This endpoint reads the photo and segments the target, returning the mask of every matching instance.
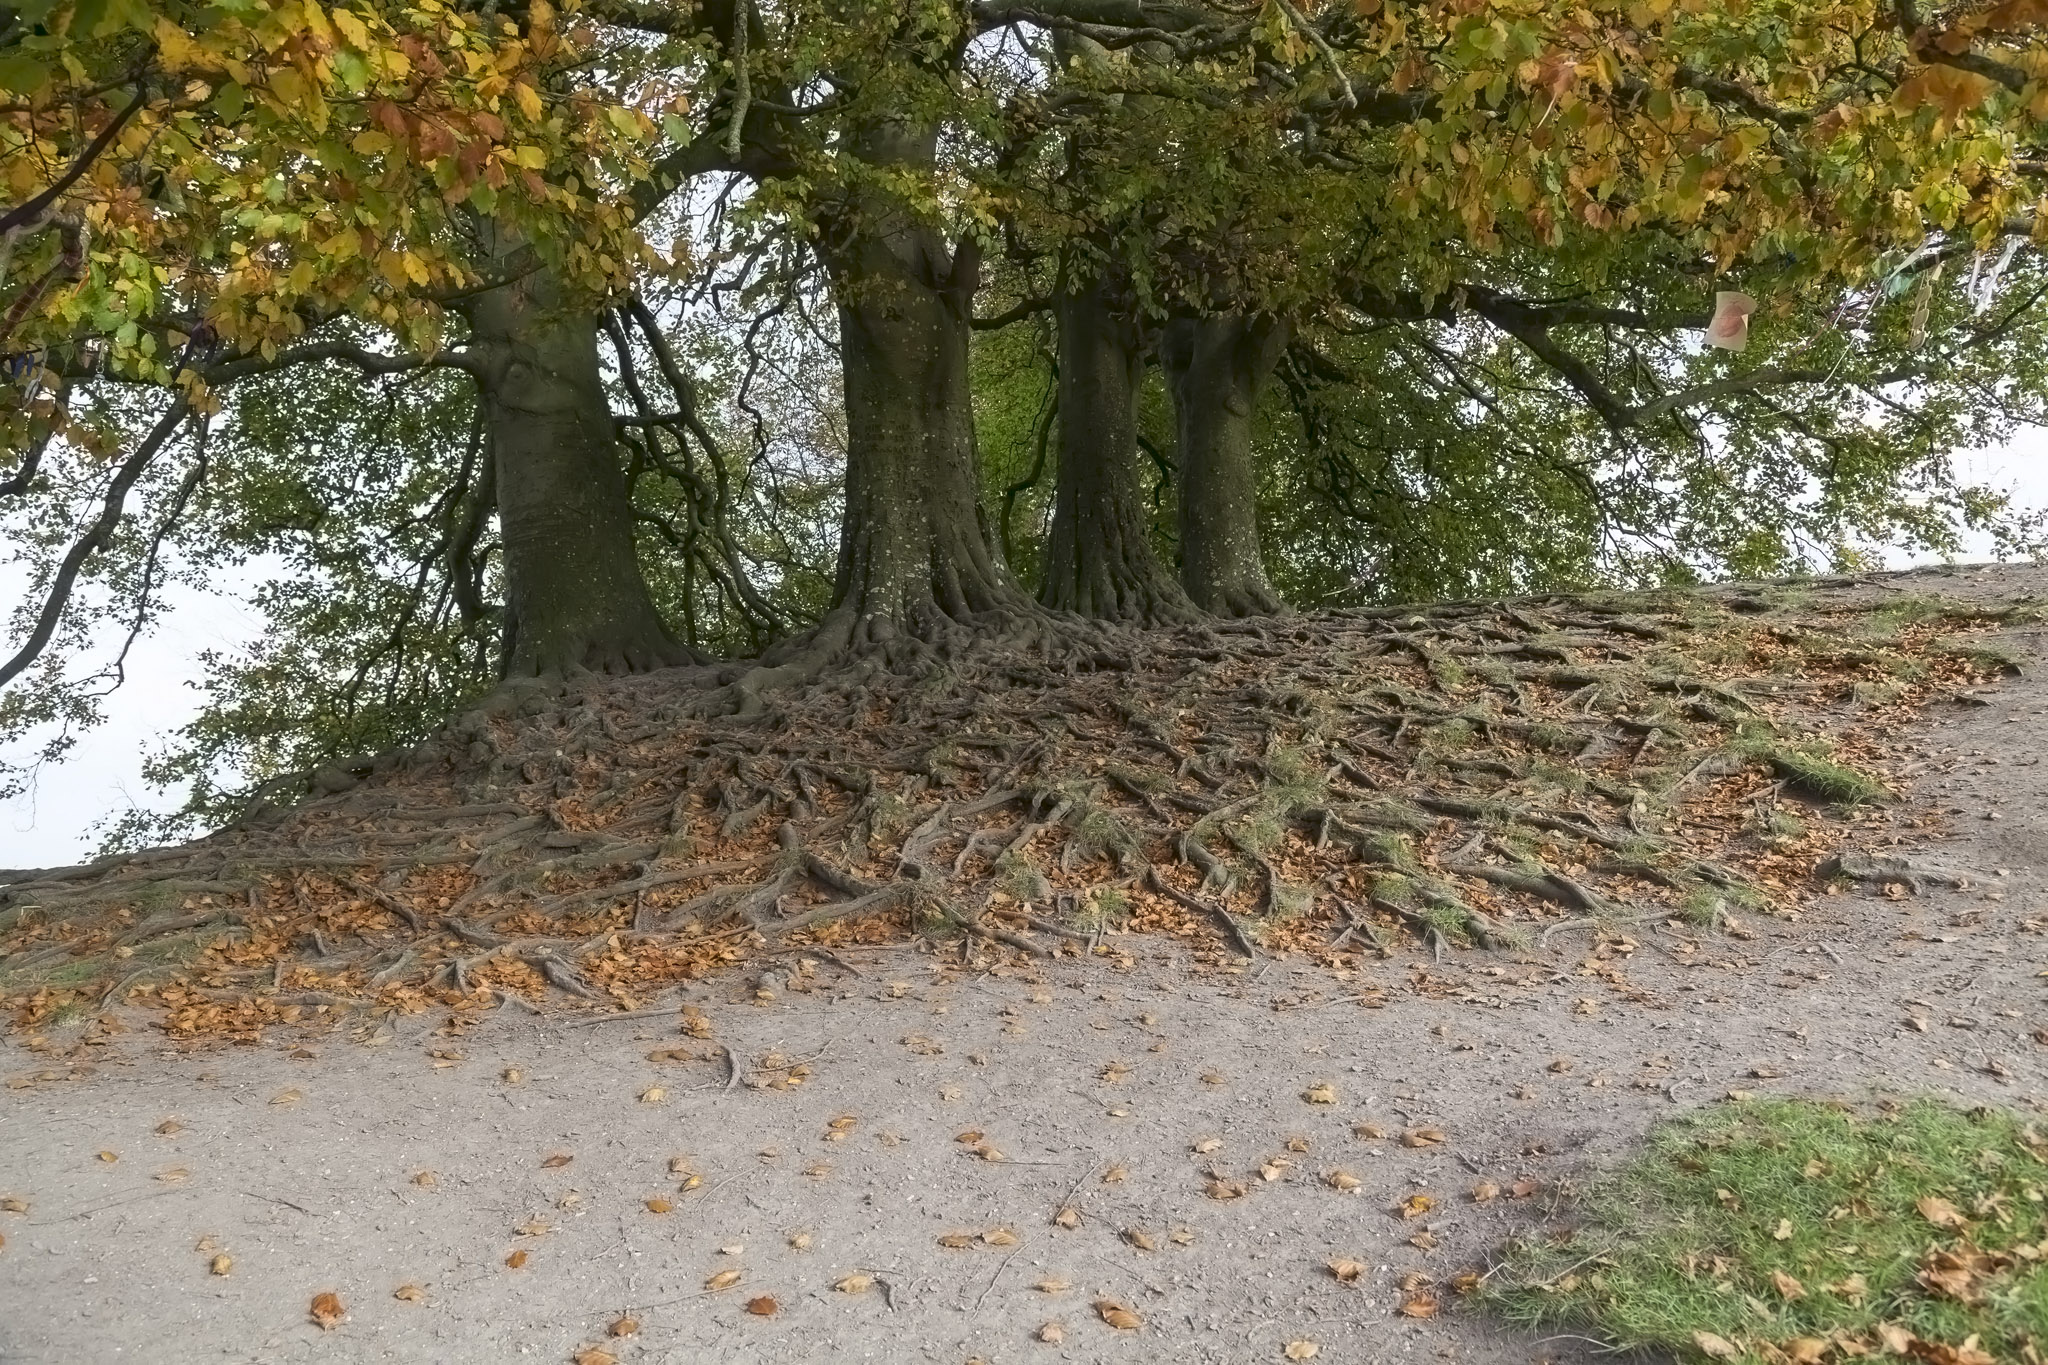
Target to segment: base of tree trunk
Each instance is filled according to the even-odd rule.
[[[781,947],[829,960],[834,943],[923,934],[1039,957],[1081,950],[1139,913],[1224,961],[1309,942],[1325,953],[1501,947],[1528,952],[1576,930],[1685,916],[1707,931],[1751,890],[1733,869],[1770,855],[1724,813],[1736,792],[1776,762],[1767,727],[1780,725],[1789,754],[1828,719],[1724,669],[1767,640],[1774,665],[1791,639],[1807,676],[1862,677],[1870,647],[1853,618],[1784,608],[1753,614],[1611,597],[1446,605],[1140,631],[1028,611],[1012,627],[907,638],[899,622],[844,614],[738,676],[711,668],[511,686],[413,751],[323,779],[324,794],[189,843],[47,872],[0,874],[0,1004],[32,1028],[61,1008],[151,1005],[172,1034],[246,1034],[322,1006],[473,1007],[552,994],[630,1009],[673,985]],[[227,946],[184,965],[149,948],[173,934]],[[1956,607],[1943,629],[1988,628],[1997,610]],[[1915,635],[1878,648],[1927,656],[1937,637]],[[1916,696],[1954,685],[1952,674],[1929,668]],[[754,702],[703,714],[712,695]]]

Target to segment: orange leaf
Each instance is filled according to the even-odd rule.
[[[339,1297],[333,1291],[323,1291],[312,1298],[310,1309],[312,1320],[324,1330],[331,1330],[339,1324],[345,1315],[345,1309]]]

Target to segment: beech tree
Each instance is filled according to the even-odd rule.
[[[1361,329],[1385,329],[1441,361],[1441,409],[1502,412],[1502,382],[1539,384],[1519,421],[1551,424],[1541,458],[1576,467],[1591,523],[1574,574],[1655,527],[1606,517],[1596,466],[1687,448],[1699,467],[1782,440],[1918,453],[1864,465],[1828,491],[1848,524],[1893,527],[1904,480],[1929,476],[1964,424],[1882,416],[1950,409],[1987,371],[1961,355],[2030,346],[2034,236],[2037,15],[2023,0],[1927,23],[1909,6],[1829,3],[1770,13],[1713,3],[1620,6],[1133,3],[629,3],[472,10],[436,4],[9,10],[2,21],[12,256],[4,316],[24,382],[3,415],[24,460],[6,491],[29,500],[52,442],[104,450],[132,441],[83,534],[48,539],[10,680],[60,640],[75,585],[122,535],[129,493],[159,485],[181,507],[206,483],[204,432],[222,394],[306,364],[343,365],[370,383],[430,371],[470,385],[480,443],[443,500],[464,514],[435,575],[473,607],[487,587],[505,676],[654,668],[706,656],[675,638],[655,581],[705,583],[760,654],[704,703],[753,709],[767,690],[871,654],[890,667],[991,642],[1091,649],[1104,637],[1076,615],[1140,623],[1271,612],[1311,534],[1271,541],[1273,487],[1320,463],[1304,487],[1339,513],[1358,491],[1336,410],[1387,406],[1374,377],[1337,355]],[[769,601],[788,576],[742,545],[725,445],[648,299],[672,281],[716,277],[729,253],[793,257],[780,302],[821,288],[830,299],[845,439],[834,586],[810,620]],[[1020,584],[997,547],[974,422],[974,337],[1056,318],[1059,451],[1040,583]],[[1138,403],[1154,364],[1173,409],[1170,537],[1139,497]],[[1716,294],[1741,287],[1764,303],[1742,358],[1695,346]],[[155,385],[173,395],[154,417],[96,394]],[[135,542],[144,604],[169,519]],[[1781,489],[1836,477],[1824,461],[1781,462]],[[64,689],[47,686],[17,716],[50,719]],[[484,578],[466,556],[487,533],[499,558]],[[717,193],[723,237],[705,236],[704,195]],[[1704,567],[1746,560],[1709,536]],[[2031,400],[2008,391],[1997,412],[2027,419]],[[1904,309],[1903,344],[1870,340]],[[1718,510],[1709,474],[1693,497]]]

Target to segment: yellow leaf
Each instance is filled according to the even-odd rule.
[[[834,1289],[841,1293],[852,1294],[865,1293],[873,1283],[871,1276],[856,1273],[845,1276],[834,1284]]]
[[[1696,1329],[1693,1334],[1696,1345],[1700,1351],[1712,1359],[1723,1360],[1738,1360],[1742,1353],[1738,1347],[1726,1339],[1716,1334]]]
[[[393,1293],[393,1297],[402,1301],[418,1303],[423,1301],[425,1297],[424,1291],[421,1286],[413,1283],[406,1283],[398,1287]]]
[[[531,122],[540,122],[544,116],[544,109],[538,92],[530,85],[522,81],[513,85],[512,93],[523,115]]]
[[[1367,1268],[1362,1262],[1347,1258],[1336,1258],[1327,1263],[1329,1270],[1336,1279],[1343,1283],[1352,1283],[1358,1281]]]
[[[366,25],[356,16],[343,9],[335,9],[331,15],[332,25],[350,45],[360,51],[368,51],[371,46],[371,39]]]
[[[1308,1102],[1316,1104],[1334,1104],[1337,1100],[1337,1093],[1335,1087],[1327,1081],[1318,1081],[1303,1092],[1302,1098]]]
[[[1133,1311],[1111,1300],[1104,1299],[1095,1301],[1093,1306],[1103,1321],[1112,1327],[1121,1330],[1136,1330],[1142,1326],[1142,1319]]]
[[[1304,1340],[1295,1340],[1287,1343],[1284,1349],[1285,1358],[1290,1361],[1302,1361],[1312,1359],[1319,1355],[1320,1349],[1316,1343]]]
[[[736,1269],[728,1269],[717,1272],[705,1281],[705,1289],[709,1291],[721,1291],[737,1284],[741,1278],[741,1272]]]

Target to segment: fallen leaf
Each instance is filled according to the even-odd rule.
[[[1078,1210],[1070,1206],[1066,1206],[1059,1209],[1051,1221],[1056,1225],[1070,1230],[1079,1227],[1081,1220],[1081,1216]]]
[[[858,1272],[844,1276],[833,1284],[834,1290],[847,1294],[858,1294],[867,1292],[873,1282],[872,1277]]]
[[[1131,1228],[1125,1230],[1122,1234],[1123,1239],[1130,1245],[1139,1250],[1148,1252],[1157,1251],[1157,1244],[1153,1238],[1143,1230],[1138,1228]]]
[[[1046,1294],[1056,1294],[1066,1292],[1072,1288],[1071,1282],[1056,1278],[1047,1278],[1037,1282],[1032,1286],[1036,1291]]]
[[[1316,1343],[1304,1340],[1295,1340],[1287,1343],[1284,1348],[1285,1359],[1292,1361],[1310,1360],[1319,1355],[1320,1349]]]
[[[573,1160],[573,1154],[558,1152],[547,1156],[540,1165],[542,1169],[557,1169],[568,1166]]]
[[[750,1315],[765,1317],[772,1316],[779,1310],[779,1304],[773,1297],[764,1295],[753,1298],[746,1302],[746,1310]]]
[[[1380,1124],[1369,1122],[1362,1122],[1353,1127],[1353,1135],[1362,1139],[1372,1140],[1385,1139],[1386,1131]]]
[[[1743,1352],[1735,1344],[1716,1334],[1696,1329],[1693,1334],[1695,1343],[1699,1350],[1711,1359],[1724,1360],[1738,1360]]]
[[[273,1097],[269,1102],[272,1106],[286,1107],[296,1104],[302,1097],[302,1093],[294,1088],[284,1090]]]
[[[1795,1229],[1790,1219],[1780,1219],[1773,1233],[1773,1239],[1779,1241],[1787,1241],[1794,1235]]]
[[[1103,1321],[1112,1327],[1121,1330],[1136,1330],[1142,1326],[1142,1319],[1133,1311],[1111,1300],[1103,1299],[1094,1302],[1093,1306]]]
[[[399,1300],[416,1303],[423,1302],[425,1298],[425,1293],[422,1287],[414,1283],[407,1282],[394,1290],[393,1297]]]
[[[1302,1098],[1309,1103],[1318,1104],[1335,1104],[1338,1097],[1335,1087],[1327,1081],[1318,1081],[1303,1092]]]
[[[1446,1135],[1440,1128],[1430,1127],[1417,1127],[1404,1132],[1402,1140],[1403,1145],[1410,1148],[1420,1148],[1440,1144],[1445,1141]]]
[[[705,1282],[705,1290],[715,1292],[729,1288],[738,1283],[743,1275],[739,1269],[726,1269],[711,1275]]]
[[[955,1232],[941,1235],[937,1239],[938,1245],[950,1249],[965,1249],[973,1246],[976,1240],[975,1234],[960,1232]]]
[[[659,1086],[651,1086],[644,1090],[639,1097],[640,1102],[650,1104],[662,1102],[665,1097],[665,1090]]]
[[[1220,1137],[1206,1136],[1197,1140],[1192,1146],[1192,1150],[1198,1154],[1209,1154],[1219,1149],[1224,1144]]]
[[[1345,1283],[1353,1283],[1359,1280],[1367,1268],[1365,1264],[1356,1260],[1345,1258],[1334,1258],[1327,1263],[1327,1268],[1338,1281]]]
[[[1956,1207],[1948,1200],[1932,1196],[1925,1196],[1916,1201],[1916,1208],[1926,1220],[1938,1227],[1954,1229],[1966,1226],[1967,1221]]]
[[[232,1257],[224,1252],[212,1257],[209,1263],[209,1270],[213,1275],[223,1277],[229,1276],[232,1272],[234,1262]]]
[[[162,1121],[153,1131],[160,1136],[172,1136],[182,1131],[184,1126],[181,1121],[173,1117]]]
[[[667,1214],[673,1210],[673,1204],[669,1199],[662,1197],[655,1197],[645,1200],[645,1206],[649,1212],[656,1214]]]
[[[1007,1227],[1000,1227],[984,1232],[981,1236],[982,1241],[988,1246],[1007,1247],[1018,1245],[1019,1239],[1013,1230]]]
[[[438,1182],[437,1174],[430,1170],[424,1170],[416,1173],[412,1179],[415,1185],[424,1188],[434,1188]]]
[[[524,1078],[520,1069],[509,1067],[501,1071],[501,1077],[506,1084],[516,1085],[522,1083]]]
[[[1416,1194],[1410,1196],[1396,1207],[1395,1212],[1404,1220],[1421,1217],[1435,1207],[1435,1199],[1427,1194]]]
[[[616,1356],[600,1347],[590,1346],[582,1349],[573,1358],[573,1365],[618,1365],[618,1360]]]
[[[18,1196],[0,1197],[0,1212],[6,1212],[20,1214],[26,1214],[30,1207],[26,1200]]]
[[[117,1162],[119,1158],[115,1152],[108,1150],[103,1150],[97,1153],[97,1158],[100,1162],[111,1164]]]
[[[1108,1184],[1119,1184],[1127,1180],[1129,1172],[1127,1166],[1120,1164],[1107,1168],[1101,1178],[1101,1183]]]
[[[1205,1183],[1204,1192],[1209,1198],[1216,1200],[1230,1200],[1242,1197],[1247,1194],[1248,1188],[1245,1183],[1225,1180],[1220,1178],[1212,1178]]]
[[[156,1172],[154,1177],[157,1181],[167,1183],[180,1183],[189,1178],[190,1173],[187,1168],[179,1167],[173,1167]]]
[[[529,1258],[529,1253],[523,1249],[513,1251],[508,1255],[504,1262],[507,1267],[516,1270],[523,1268]]]
[[[1788,1301],[1806,1298],[1806,1288],[1799,1279],[1781,1270],[1774,1269],[1771,1273],[1772,1281],[1780,1296]]]
[[[800,1251],[808,1251],[813,1245],[813,1235],[806,1231],[798,1231],[790,1235],[787,1240],[787,1244],[793,1249]]]
[[[310,1311],[312,1320],[324,1330],[333,1330],[345,1317],[345,1309],[339,1297],[333,1291],[322,1291],[311,1300]]]
[[[1405,1298],[1399,1310],[1403,1316],[1420,1319],[1434,1318],[1439,1310],[1439,1303],[1432,1294],[1422,1293]]]
[[[1499,1185],[1489,1182],[1481,1182],[1474,1186],[1471,1192],[1471,1198],[1474,1203],[1481,1203],[1490,1202],[1500,1197],[1501,1191]]]
[[[1825,1339],[1809,1337],[1799,1337],[1788,1342],[1782,1347],[1791,1365],[1821,1365],[1831,1344]]]
[[[1325,1178],[1327,1185],[1341,1192],[1350,1192],[1359,1189],[1363,1182],[1357,1177],[1344,1169],[1337,1169],[1328,1173]]]
[[[1036,1334],[1039,1341],[1048,1344],[1060,1344],[1064,1339],[1064,1328],[1058,1321],[1052,1321],[1041,1325]]]

